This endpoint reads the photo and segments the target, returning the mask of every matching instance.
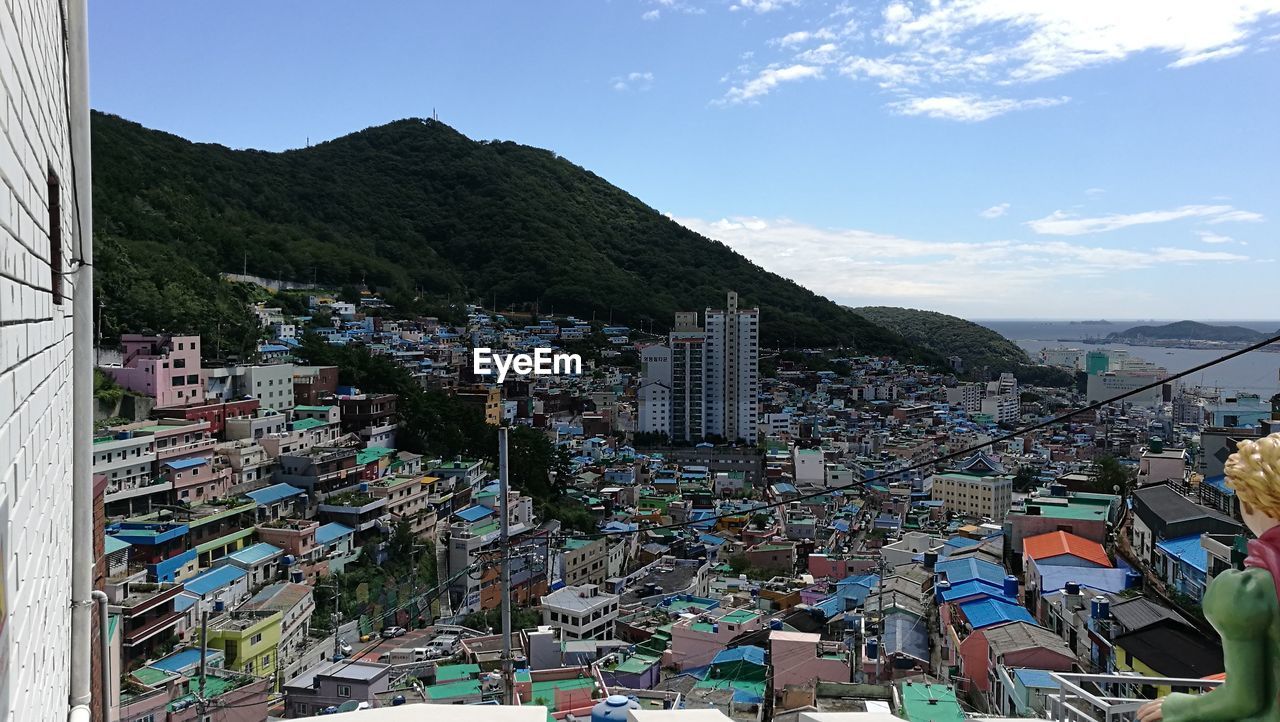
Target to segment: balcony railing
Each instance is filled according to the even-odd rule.
[[[1134,690],[1145,686],[1207,691],[1221,684],[1221,680],[1151,677],[1135,674],[1087,674],[1054,672],[1050,674],[1059,684],[1059,692],[1045,696],[1048,716],[1061,722],[1113,722],[1134,720],[1137,709],[1150,700],[1132,695]]]

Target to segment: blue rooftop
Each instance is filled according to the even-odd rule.
[[[974,629],[980,629],[1010,622],[1023,621],[1037,624],[1036,620],[1025,608],[1017,604],[1007,602],[996,599],[988,598],[968,602],[961,604],[960,608]]]
[[[1065,587],[1068,582],[1076,582],[1087,588],[1099,591],[1118,593],[1126,589],[1127,569],[1117,568],[1096,568],[1050,565],[1036,567],[1041,576],[1040,587],[1042,595],[1056,593]]]
[[[1060,685],[1052,676],[1049,671],[1025,668],[1019,668],[1013,670],[1015,678],[1019,681],[1026,687],[1032,687],[1058,689]]]
[[[927,623],[923,620],[908,614],[898,613],[890,613],[885,616],[884,643],[884,650],[886,654],[902,653],[920,660],[930,660]]]
[[[305,490],[282,483],[246,493],[247,496],[260,506],[264,506],[272,504],[287,498],[307,494]]]
[[[1003,591],[1003,587],[990,584],[984,580],[969,580],[958,584],[952,585],[950,589],[939,593],[943,601],[951,601],[979,595],[985,595],[991,597],[997,597],[1011,601],[1016,601],[1006,596]]]
[[[1004,579],[1008,573],[1003,567],[994,563],[972,558],[955,560],[940,561],[935,564],[935,574],[940,575],[945,574],[946,578],[953,586],[966,581],[978,579],[997,585],[1003,586]]]
[[[104,554],[111,554],[127,548],[131,546],[129,542],[116,538],[115,536],[107,535],[104,540]]]
[[[462,520],[473,523],[494,514],[493,510],[483,506],[477,505],[473,505],[454,513],[454,515]]]
[[[1178,559],[1202,572],[1207,572],[1207,551],[1201,546],[1199,534],[1195,534],[1168,540],[1157,542],[1155,546],[1172,558]]]
[[[719,664],[743,661],[760,666],[765,666],[765,650],[761,647],[750,645],[745,645],[739,647],[722,650],[712,659],[712,664]]]
[[[168,460],[162,462],[163,465],[173,469],[181,470],[203,465],[208,463],[209,459],[205,457],[193,457],[184,459]]]
[[[188,648],[175,653],[158,660],[147,666],[177,674],[198,666],[200,658],[200,650],[195,648]],[[221,650],[207,648],[207,656],[222,654]]]
[[[321,546],[329,544],[344,536],[349,536],[354,533],[354,529],[345,525],[335,522],[331,522],[318,527],[315,534],[316,543]]]
[[[226,558],[245,564],[256,564],[266,560],[272,556],[281,553],[282,549],[273,545],[264,542],[260,542],[230,555]]]
[[[1225,495],[1231,496],[1235,496],[1235,491],[1226,485],[1225,475],[1217,475],[1203,479],[1205,483],[1215,488]]]
[[[234,566],[228,565],[207,571],[187,581],[184,586],[185,590],[201,596],[204,596],[219,589],[224,588],[247,576],[247,572]]]

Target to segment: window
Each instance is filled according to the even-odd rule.
[[[337,695],[340,697],[347,698],[351,697],[351,687],[348,685],[337,685]]]
[[[54,304],[61,305],[63,297],[62,235],[61,231],[62,217],[60,193],[60,182],[58,176],[50,169],[48,176],[48,210],[49,263],[51,274],[50,290]]]
[[[178,358],[173,360],[173,369],[180,369],[185,368],[186,364],[184,358]],[[168,364],[166,361],[165,367],[168,368]]]
[[[252,636],[250,640],[250,645],[256,645],[260,643],[262,639],[261,632]]]

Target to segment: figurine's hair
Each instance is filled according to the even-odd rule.
[[[1227,459],[1224,470],[1227,477],[1227,485],[1235,491],[1242,502],[1254,510],[1276,519],[1280,519],[1280,431],[1258,440],[1242,440],[1238,442],[1237,451]]]

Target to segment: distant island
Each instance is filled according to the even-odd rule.
[[[1113,322],[1106,320],[1085,320],[1081,321],[1070,321],[1068,325],[1114,325]]]
[[[1124,342],[1136,344],[1161,345],[1154,342],[1206,342],[1239,344],[1256,342],[1275,334],[1271,334],[1240,326],[1228,325],[1214,325],[1186,320],[1157,326],[1136,326],[1123,331],[1111,333],[1105,338],[1109,342]]]

